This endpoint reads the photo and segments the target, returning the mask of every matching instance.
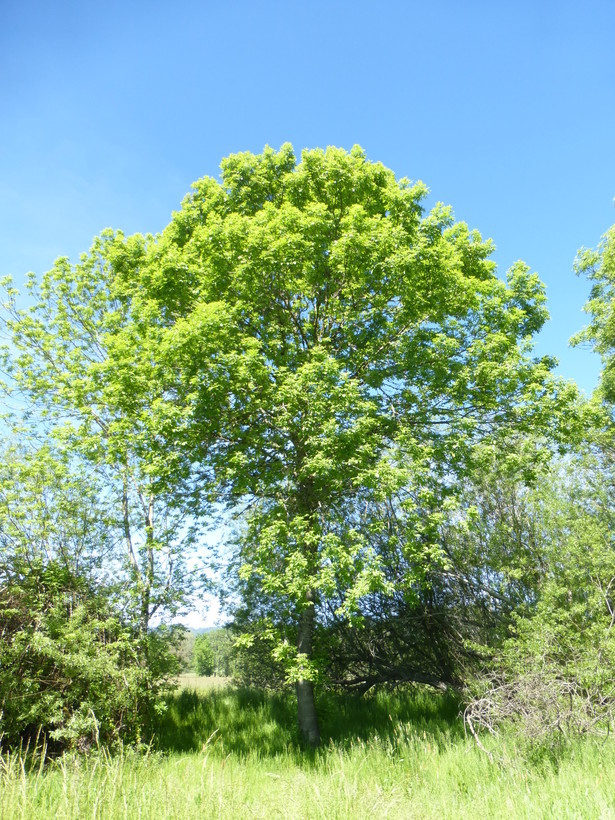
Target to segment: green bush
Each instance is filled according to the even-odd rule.
[[[138,742],[145,738],[151,717],[161,700],[166,680],[176,672],[176,663],[165,635],[155,633],[142,638],[113,611],[110,598],[101,587],[96,587],[58,562],[38,562],[24,563],[3,579],[0,588],[0,731],[3,745],[25,744],[36,739],[46,742],[52,751],[67,748],[85,749],[98,744],[112,745],[121,741]]]
[[[193,660],[195,668],[198,674],[204,676],[209,676],[214,674],[215,670],[215,661],[214,652],[208,638],[207,634],[201,634],[195,639],[193,651]]]

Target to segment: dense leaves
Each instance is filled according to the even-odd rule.
[[[173,656],[155,635],[148,639],[148,664],[144,664],[142,640],[110,605],[110,597],[104,588],[95,587],[55,561],[45,564],[37,562],[15,566],[11,574],[3,574],[0,585],[0,709],[3,743],[46,742],[49,747],[56,750],[67,746],[85,749],[98,744],[112,745],[121,741],[137,742],[145,739],[156,702],[160,702],[164,680],[177,671]]]
[[[304,151],[298,163],[289,145],[276,152],[234,155],[222,163],[222,180],[200,180],[150,254],[140,281],[162,320],[161,344],[157,355],[177,377],[171,392],[185,406],[185,442],[228,505],[248,508],[239,528],[235,561],[237,594],[245,603],[240,617],[286,667],[287,680],[296,682],[306,739],[318,740],[310,685],[325,672],[313,647],[332,601],[338,618],[360,621],[369,595],[392,596],[396,583],[415,588],[445,558],[437,534],[444,510],[455,508],[453,484],[469,472],[477,443],[552,426],[567,391],[557,392],[548,374],[553,362],[528,357],[530,339],[546,319],[544,286],[519,262],[502,282],[489,259],[492,247],[441,204],[425,215],[422,208],[425,186],[396,178],[384,165],[368,162],[362,149]],[[389,572],[390,556],[403,556],[403,580]],[[395,510],[395,524],[388,527],[379,513],[386,504]]]
[[[191,551],[210,517],[234,521],[232,538],[221,552],[233,618],[235,672],[262,685],[296,685],[300,731],[309,744],[320,740],[313,685],[330,684],[365,690],[379,683],[425,682],[437,688],[460,687],[485,664],[508,684],[516,680],[515,657],[532,670],[542,663],[586,692],[607,692],[612,618],[612,544],[606,461],[612,449],[612,231],[597,252],[584,253],[579,264],[593,281],[590,327],[579,338],[593,343],[605,359],[599,404],[581,408],[574,387],[552,377],[553,359],[532,357],[532,340],[547,318],[544,286],[521,261],[502,278],[491,260],[492,245],[440,204],[425,212],[426,186],[401,179],[357,148],[295,152],[287,144],[278,151],[236,154],[223,160],[220,180],[200,179],[164,231],[154,238],[105,231],[75,265],[61,258],[40,282],[29,279],[29,307],[19,307],[17,294],[8,282],[3,313],[5,392],[14,410],[5,417],[21,444],[7,448],[0,481],[4,650],[1,687],[14,675],[32,695],[32,712],[2,694],[9,737],[43,729],[52,739],[78,744],[137,735],[168,667],[158,652],[153,620],[171,617],[187,602],[198,577]],[[563,479],[552,464],[556,451],[579,444],[584,425],[592,425],[595,462],[584,461],[577,477]],[[194,655],[203,673],[220,670],[212,635],[197,640]]]

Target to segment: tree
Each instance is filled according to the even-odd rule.
[[[96,744],[136,741],[143,737],[154,707],[159,706],[169,678],[177,672],[172,635],[141,634],[127,612],[125,592],[117,582],[118,563],[112,535],[95,489],[84,474],[47,446],[31,453],[22,447],[8,445],[3,449],[0,470],[0,689],[1,744],[17,745],[40,739],[56,750],[69,746],[84,749]],[[147,664],[142,663],[145,648]]]
[[[199,675],[214,675],[228,677],[233,674],[233,644],[231,636],[226,628],[216,628],[197,635],[195,639],[192,654],[193,665]]]
[[[204,633],[197,636],[194,643],[193,656],[194,663],[196,670],[199,675],[208,676],[215,674],[215,661],[214,652],[207,634]]]
[[[563,394],[554,390],[549,375],[553,360],[529,358],[530,340],[546,319],[544,287],[525,265],[518,262],[501,282],[489,257],[493,247],[439,204],[425,216],[422,206],[426,187],[399,179],[381,164],[368,162],[361,148],[304,151],[298,164],[291,147],[234,155],[222,161],[222,180],[201,179],[141,266],[140,284],[164,327],[156,357],[175,378],[166,388],[185,408],[184,444],[229,507],[246,509],[237,539],[237,585],[252,632],[270,645],[296,687],[300,728],[308,744],[320,740],[313,688],[324,666],[313,650],[324,610],[334,600],[337,615],[358,623],[365,596],[394,592],[374,538],[404,553],[406,572],[396,582],[409,588],[445,559],[436,534],[446,508],[454,505],[454,477],[463,477],[477,442],[551,425]],[[387,502],[395,508],[395,525],[389,528],[377,512]]]
[[[210,630],[207,634],[208,641],[213,653],[214,663],[214,674],[219,676],[228,677],[233,675],[235,655],[232,638],[228,629],[224,627]]]
[[[583,309],[592,316],[589,325],[572,339],[573,344],[589,343],[602,358],[603,368],[600,379],[600,396],[612,407],[615,403],[615,225],[604,236],[597,250],[582,249],[578,254],[575,267],[578,274],[586,275],[592,283],[590,298]]]
[[[29,307],[18,308],[18,294],[7,279],[4,283],[6,296],[1,319],[10,340],[3,350],[4,371],[10,375],[4,390],[19,401],[19,409],[9,421],[21,439],[47,437],[55,452],[64,452],[63,463],[80,464],[81,483],[97,491],[99,512],[104,509],[105,526],[124,547],[123,566],[114,569],[128,579],[129,609],[145,640],[153,616],[175,611],[185,602],[192,585],[187,559],[197,531],[190,507],[194,494],[187,478],[189,470],[167,443],[162,451],[158,444],[167,426],[181,426],[170,402],[163,401],[163,384],[148,353],[148,339],[157,333],[157,320],[141,305],[133,277],[146,253],[148,238],[105,231],[76,265],[61,257],[39,283],[32,274],[28,281]]]

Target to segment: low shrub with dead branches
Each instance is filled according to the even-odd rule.
[[[464,713],[465,726],[481,748],[486,751],[479,737],[481,731],[495,734],[505,725],[515,728],[526,740],[541,742],[550,736],[558,736],[562,740],[587,735],[607,735],[615,722],[615,685],[606,687],[590,687],[581,685],[577,680],[560,678],[551,670],[540,669],[527,672],[508,679],[501,674],[493,674],[483,682],[482,692],[470,701]]]

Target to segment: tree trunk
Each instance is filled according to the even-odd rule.
[[[298,721],[301,734],[305,742],[312,747],[316,747],[320,741],[320,732],[314,698],[314,690],[312,682],[308,680],[298,680],[296,684],[296,690],[298,713]],[[306,596],[308,603],[301,613],[298,631],[298,652],[306,656],[309,661],[312,657],[312,641],[314,630],[315,613],[313,592],[309,590]]]
[[[145,565],[143,574],[144,582],[141,604],[141,611],[142,631],[145,638],[148,633],[151,614],[150,610],[152,590],[154,585],[155,577],[154,528],[154,495],[149,495],[145,518]]]
[[[311,680],[300,679],[295,684],[296,690],[299,728],[304,742],[313,748],[320,744],[320,732],[316,710],[313,684]],[[309,586],[305,594],[304,605],[300,613],[297,636],[297,653],[304,656],[307,661],[312,660],[313,639],[315,628],[315,606],[316,594],[313,586]],[[298,512],[313,524],[317,508],[312,478],[301,481],[297,498]],[[313,545],[305,544],[305,553],[309,560],[309,573],[312,579],[316,572],[317,552]],[[297,474],[301,473],[304,460],[304,450],[303,441],[293,441],[297,455]]]

